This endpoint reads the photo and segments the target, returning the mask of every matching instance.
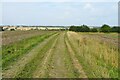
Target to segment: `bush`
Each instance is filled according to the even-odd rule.
[[[110,26],[105,24],[100,28],[101,33],[102,32],[110,32],[111,30]]]

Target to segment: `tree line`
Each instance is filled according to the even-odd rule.
[[[80,32],[106,32],[104,33],[115,32],[120,33],[120,27],[118,26],[110,27],[109,25],[105,24],[100,27],[95,27],[97,28],[93,27],[95,28],[90,28],[86,25],[76,26],[70,26],[69,30],[71,31]]]

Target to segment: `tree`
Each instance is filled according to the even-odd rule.
[[[90,28],[88,26],[84,25],[80,26],[72,26],[68,29],[71,31],[80,32],[89,32],[90,30]]]
[[[120,33],[120,27],[115,27],[115,26],[111,28],[111,32],[116,32]]]
[[[81,28],[81,32],[89,32],[90,30],[90,28],[86,25],[82,25]]]
[[[104,24],[100,29],[101,32],[110,32],[111,29],[109,25]]]
[[[72,26],[68,29],[71,31],[76,31],[76,27],[74,26]]]

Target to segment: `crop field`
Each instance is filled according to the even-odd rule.
[[[120,70],[118,70],[118,34],[116,33],[98,33],[84,32],[86,33],[67,31],[38,31],[32,30],[34,31],[6,31],[2,32],[2,77],[5,78],[118,78],[118,74]]]

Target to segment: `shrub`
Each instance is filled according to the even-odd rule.
[[[109,25],[104,24],[100,29],[101,32],[110,32],[111,29]]]

